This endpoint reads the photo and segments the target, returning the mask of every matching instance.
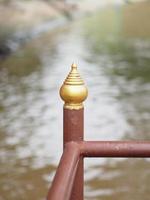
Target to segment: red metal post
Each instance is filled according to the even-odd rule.
[[[67,142],[74,141],[82,141],[83,139],[83,108],[82,108],[78,110],[71,110],[64,108],[64,146],[65,146]],[[84,157],[80,156],[80,160],[79,162],[77,171],[71,196],[71,200],[83,200],[83,187],[84,183],[83,170],[83,158]]]
[[[63,140],[64,146],[65,148],[65,144],[71,141],[76,141],[74,142],[83,141],[84,126],[84,108],[82,108],[78,110],[72,109],[72,110],[65,108],[64,107],[63,118]]]
[[[60,90],[60,94],[61,98],[65,101],[64,107],[63,118],[64,118],[63,129],[64,135],[63,133],[64,144],[64,148],[65,150],[65,145],[69,142],[73,141],[74,142],[78,142],[83,141],[84,127],[84,110],[82,102],[86,99],[87,95],[87,89],[84,84],[84,83],[79,74],[77,70],[77,67],[74,63],[70,72]],[[83,190],[84,192],[83,185],[84,185],[83,158],[81,154],[80,158],[76,175],[73,188],[72,193],[70,200],[83,200],[83,195],[84,197]]]

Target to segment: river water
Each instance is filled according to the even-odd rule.
[[[145,36],[145,32],[139,31],[138,27],[133,27],[133,15],[132,8],[124,8],[115,6],[104,11],[69,24],[60,29],[48,32],[26,44],[15,53],[6,59],[0,62],[0,110],[1,114],[0,127],[0,200],[31,200],[35,199],[40,200],[44,199],[53,177],[62,152],[62,109],[63,103],[59,96],[59,89],[64,79],[68,73],[72,62],[77,62],[79,71],[85,81],[89,91],[89,96],[85,103],[85,140],[150,140],[150,48],[149,31]],[[150,164],[149,159],[114,159],[98,158],[85,160],[85,199],[100,200],[124,199],[149,200],[150,196]]]

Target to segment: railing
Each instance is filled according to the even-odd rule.
[[[65,101],[64,108],[64,121],[63,119],[64,127],[63,133],[64,139],[64,151],[62,156],[55,176],[50,189],[48,193],[47,200],[83,200],[84,194],[83,195],[84,179],[84,172],[83,163],[85,157],[134,157],[150,157],[150,142],[142,141],[99,141],[95,142],[89,141],[83,141],[84,125],[84,113],[83,102],[87,97],[88,92],[86,87],[83,81],[78,73],[76,64],[72,64],[72,69],[65,81],[60,90],[60,97]]]

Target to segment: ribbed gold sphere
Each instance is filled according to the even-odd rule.
[[[77,69],[77,65],[73,63],[71,67],[71,70],[63,84],[60,89],[60,95],[63,101],[65,102],[64,107],[68,109],[79,109],[83,107],[83,103],[82,102],[86,99],[88,95],[88,91],[86,86],[85,85],[83,80],[81,79],[80,74],[79,74]]]

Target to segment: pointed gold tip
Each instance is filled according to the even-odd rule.
[[[65,103],[64,107],[68,109],[81,109],[83,106],[82,102],[87,98],[88,92],[88,91],[79,73],[78,74],[77,66],[74,62],[71,66],[71,70],[64,82],[61,88],[60,89],[60,95],[62,99]]]
[[[77,64],[73,62],[71,66],[71,68],[77,68]]]
[[[65,85],[84,85],[84,83],[77,69],[77,66],[74,62],[71,66],[71,70],[64,82]]]

